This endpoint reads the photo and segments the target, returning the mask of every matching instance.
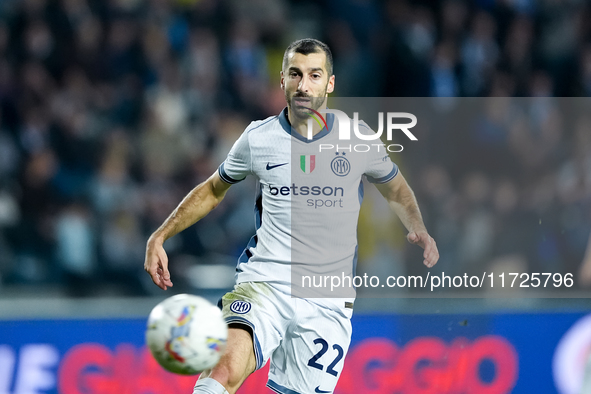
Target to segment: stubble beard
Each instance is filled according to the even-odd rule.
[[[298,124],[306,121],[313,112],[309,108],[317,111],[324,102],[326,98],[327,84],[321,97],[312,97],[300,92],[295,92],[290,98],[287,92],[285,94],[286,101],[293,119],[289,119],[292,125]],[[293,100],[297,98],[305,98],[310,101],[305,105],[296,105]]]

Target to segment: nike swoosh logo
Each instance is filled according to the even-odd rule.
[[[320,390],[320,387],[319,389],[320,386],[317,386],[315,389],[315,393],[331,393],[331,391],[326,391]]]
[[[270,170],[275,168],[278,167],[288,164],[289,163],[284,163],[276,165],[272,165],[271,167],[270,163],[267,163],[266,168],[266,170]]]

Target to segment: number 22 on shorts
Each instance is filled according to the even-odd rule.
[[[329,345],[325,340],[321,338],[317,338],[312,342],[317,345],[321,345],[321,349],[311,358],[308,361],[307,365],[320,370],[324,370],[324,365],[318,362],[321,357],[328,351]],[[327,366],[326,372],[336,377],[338,373],[334,368],[339,362],[342,358],[344,354],[342,347],[336,344],[331,347],[338,352],[336,358]]]

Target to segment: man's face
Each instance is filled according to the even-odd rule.
[[[328,94],[334,90],[334,75],[328,75],[326,68],[326,54],[321,50],[320,52],[307,55],[291,52],[288,56],[288,60],[285,68],[281,73],[281,87],[284,91],[286,100],[292,116],[296,118],[291,121],[300,122],[308,118],[311,111],[305,108],[311,108],[316,110],[321,106]]]

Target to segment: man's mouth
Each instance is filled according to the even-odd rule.
[[[293,100],[293,102],[296,106],[309,107],[310,105],[311,100],[309,98],[299,97],[295,97]]]

